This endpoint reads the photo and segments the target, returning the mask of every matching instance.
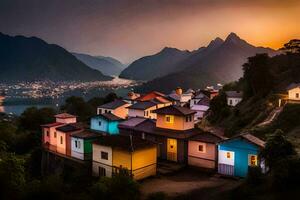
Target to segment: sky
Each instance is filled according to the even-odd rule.
[[[253,45],[275,48],[279,48],[286,42],[294,38],[300,38],[300,0],[295,0],[0,0],[0,32],[11,35],[35,36],[41,38],[49,43],[55,43],[73,52],[86,53],[92,55],[101,55],[114,57],[125,63],[129,63],[138,58],[156,53],[166,46],[186,50],[193,50],[206,45],[213,39],[217,37],[225,38],[230,32],[234,32]]]

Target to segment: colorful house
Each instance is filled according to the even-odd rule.
[[[199,129],[194,128],[194,117],[195,111],[190,110],[189,108],[172,105],[172,106],[165,107],[158,109],[154,111],[157,115],[157,120],[149,119],[143,121],[139,121],[135,126],[134,123],[126,123],[126,121],[119,125],[120,134],[125,135],[131,135],[154,142],[158,144],[158,157],[163,160],[167,160],[176,162],[181,163],[187,163],[188,141],[189,138],[203,132]]]
[[[212,169],[216,169],[218,165],[218,148],[217,144],[222,141],[224,137],[208,132],[204,132],[202,133],[190,138],[188,142],[188,165],[200,168]]]
[[[56,122],[48,124],[42,125],[41,124],[43,135],[42,141],[44,145],[44,147],[52,151],[56,151],[57,147],[57,133],[56,128],[63,126],[70,123],[76,123],[76,116],[68,114],[69,113],[63,113],[55,115],[56,121]]]
[[[129,104],[133,104],[137,102],[136,99],[140,97],[141,95],[132,91],[128,93],[126,97],[123,98],[123,100]]]
[[[223,141],[219,143],[218,148],[218,173],[225,175],[241,177],[246,177],[248,172],[248,168],[252,166],[260,166],[264,168],[262,161],[261,163],[258,156],[261,149],[264,148],[265,142],[256,137],[252,135],[247,133],[248,134],[242,134],[232,138]]]
[[[199,101],[205,97],[208,97],[200,91],[201,92],[198,92],[191,98],[190,103],[190,108],[197,104]]]
[[[168,97],[164,94],[156,91],[153,91],[143,95],[136,99],[136,101],[154,101],[160,104],[163,104],[159,106],[161,107],[168,106],[172,104],[172,103]]]
[[[288,93],[288,98],[289,102],[300,102],[300,84],[298,83],[291,83],[293,84],[289,85],[287,89]]]
[[[78,159],[83,160],[92,160],[92,145],[93,141],[94,141],[101,136],[101,135],[88,130],[81,130],[83,131],[72,133],[71,136],[71,156]]]
[[[114,135],[110,136],[104,136],[97,141],[93,143],[93,176],[105,176],[110,177],[119,172],[119,170],[123,168],[128,170],[135,180],[143,179],[147,177],[156,175],[156,156],[157,154],[156,145],[151,142],[142,139],[129,136]]]
[[[153,101],[140,101],[128,107],[128,117],[141,117],[153,119],[156,119],[156,115],[153,111],[158,108],[158,103],[157,103]]]
[[[123,119],[111,113],[102,113],[104,114],[100,114],[91,118],[90,125],[90,129],[93,130],[102,132],[110,134],[118,134],[119,132],[118,125],[121,120]]]
[[[243,92],[237,91],[226,91],[225,94],[226,92],[227,100],[227,105],[231,106],[235,106],[242,101],[243,96]]]
[[[191,99],[193,95],[193,93],[189,92],[183,93],[183,91],[179,86],[177,89],[170,94],[169,93],[168,98],[172,101],[174,105],[183,106],[187,104],[188,104],[188,103]]]
[[[56,128],[57,138],[57,147],[56,152],[67,156],[71,156],[71,134],[79,132],[81,132],[83,129],[75,124],[67,124]]]
[[[114,115],[123,119],[125,119],[128,115],[128,108],[126,108],[132,104],[130,104],[122,100],[117,99],[109,103],[105,104],[102,105],[97,108],[97,113],[98,115],[101,114],[109,113],[114,114]]]

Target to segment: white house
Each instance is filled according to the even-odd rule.
[[[225,94],[226,92],[227,100],[227,105],[231,106],[235,106],[242,101],[243,93],[239,91],[226,91]]]
[[[190,108],[191,108],[195,105],[202,99],[205,97],[207,97],[204,93],[200,92],[196,94],[190,101]]]
[[[300,101],[300,83],[292,83],[292,84],[288,86],[287,91],[288,89],[288,100],[296,101]]]
[[[204,95],[202,99],[198,100],[197,98],[197,103],[192,105],[190,108],[191,110],[196,111],[196,114],[194,116],[194,121],[197,122],[202,119],[204,115],[207,111],[209,108],[210,103],[210,99],[206,96]]]

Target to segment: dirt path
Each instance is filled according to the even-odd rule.
[[[184,195],[190,192],[203,190],[201,189],[207,190],[217,188],[216,192],[220,192],[224,190],[228,190],[240,184],[240,181],[230,179],[226,179],[222,178],[212,175],[206,174],[202,172],[190,170],[186,170],[175,175],[169,176],[163,176],[146,180],[141,184],[141,191],[144,198],[148,195],[152,193],[163,192],[168,195],[166,196],[173,197],[181,195]]]
[[[279,117],[279,115],[283,109],[283,107],[279,107],[275,109],[274,109],[264,121],[257,125],[258,126],[264,126],[269,124],[273,122],[274,118],[275,120],[278,115]]]

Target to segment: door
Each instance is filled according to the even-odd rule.
[[[223,150],[219,150],[218,161],[218,173],[231,176],[234,176],[235,172],[234,166],[235,158],[235,152],[231,151]]]
[[[178,162],[177,161],[177,141],[176,139],[172,139],[168,138],[167,141],[167,160],[172,161]]]

